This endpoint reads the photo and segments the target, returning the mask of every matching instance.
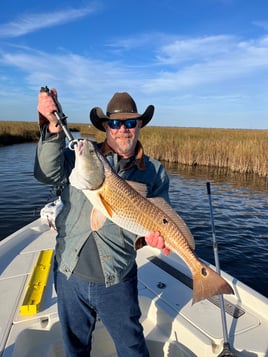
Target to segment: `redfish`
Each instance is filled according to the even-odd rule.
[[[201,261],[194,252],[194,239],[189,229],[184,221],[164,199],[160,198],[146,198],[146,193],[144,189],[144,185],[132,182],[128,182],[117,175],[112,169],[108,162],[98,150],[93,142],[86,140],[78,142],[75,148],[75,166],[70,176],[70,184],[78,189],[82,190],[93,206],[91,214],[91,226],[93,230],[97,230],[101,228],[107,218],[121,227],[139,236],[144,236],[153,231],[160,233],[164,240],[167,247],[172,251],[178,254],[185,262],[188,266],[192,274],[193,282],[193,304],[214,295],[234,293],[232,287],[216,272]]]

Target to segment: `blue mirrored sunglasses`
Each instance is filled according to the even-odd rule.
[[[127,129],[131,129],[136,127],[137,125],[137,119],[128,119],[124,120],[115,119],[107,121],[108,126],[112,129],[120,129],[123,124]]]

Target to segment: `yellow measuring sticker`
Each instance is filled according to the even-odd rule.
[[[44,291],[48,278],[50,270],[51,262],[53,254],[53,249],[48,250],[44,250],[40,252],[38,260],[34,269],[31,276],[23,303],[20,307],[20,315],[31,315],[35,314],[39,311],[39,307],[41,302]]]

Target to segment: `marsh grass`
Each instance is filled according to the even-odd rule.
[[[32,122],[16,122],[4,121],[0,121],[0,146],[9,145],[16,143],[19,143],[30,142],[38,140],[39,135],[39,131],[38,126],[36,123]]]
[[[39,126],[37,122],[2,121],[0,121],[0,146],[10,145],[15,144],[27,142],[38,142],[40,135]],[[95,136],[96,129],[90,129],[88,125],[84,124],[68,124],[69,129],[73,131],[81,132],[81,136],[84,131],[85,136],[87,135],[91,135]]]
[[[263,177],[268,178],[268,130],[262,130],[217,129],[201,128],[188,128],[154,127],[149,126],[142,129],[140,135],[140,139],[143,144],[146,153],[159,160],[171,163],[177,163],[186,165],[222,168],[228,172],[249,173],[256,174]],[[14,122],[0,121],[0,146],[24,142],[36,142],[39,138],[39,128],[37,123],[31,122]],[[67,125],[71,130],[80,132],[81,137],[93,137],[98,141],[104,140],[104,133],[97,130],[87,124],[73,124],[71,123]]]
[[[268,131],[262,130],[215,129],[197,128],[176,128],[146,127],[141,132],[141,140],[147,153],[160,161],[164,161],[194,166],[200,165],[200,166],[224,168],[233,172],[258,174],[263,177],[268,177]]]

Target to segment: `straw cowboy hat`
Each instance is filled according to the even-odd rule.
[[[142,115],[137,112],[137,107],[135,102],[131,96],[125,92],[120,93],[118,92],[113,95],[107,106],[106,116],[100,107],[94,107],[90,112],[90,119],[93,125],[98,129],[102,131],[106,131],[105,130],[102,124],[103,121],[107,121],[113,119],[119,119],[124,120],[132,118],[136,118],[142,121],[142,127],[148,124],[152,117],[154,112],[154,105],[149,105]]]

